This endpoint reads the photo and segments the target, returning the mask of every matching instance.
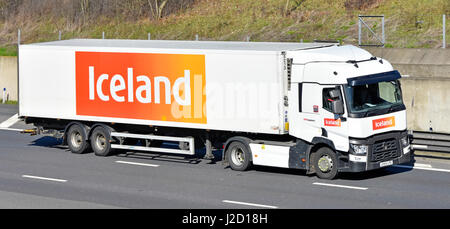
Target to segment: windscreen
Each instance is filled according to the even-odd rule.
[[[381,110],[386,113],[385,109],[388,109],[387,113],[388,112],[396,111],[404,107],[400,85],[399,80],[394,80],[390,81],[385,81],[369,84],[365,84],[353,86],[347,85],[344,86],[349,112],[355,114],[359,114],[363,116],[369,116],[373,113]]]

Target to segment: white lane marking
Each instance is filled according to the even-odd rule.
[[[23,129],[19,129],[9,128],[0,128],[0,130],[13,131],[19,132],[23,131]]]
[[[450,173],[450,170],[446,169],[430,168],[422,167],[418,166],[414,166],[398,165],[394,165],[393,167],[403,168],[414,169],[424,170],[431,171],[446,172]]]
[[[58,179],[45,177],[34,176],[28,175],[23,175],[21,176],[25,178],[36,179],[45,180],[59,182],[67,182],[67,180]]]
[[[120,161],[116,161],[116,163],[126,164],[135,165],[143,166],[152,167],[159,167],[159,165],[152,164],[140,163],[134,162]]]
[[[433,167],[429,164],[425,164],[415,163],[414,166],[425,168],[431,168]]]
[[[365,190],[369,189],[364,187],[348,186],[343,185],[329,184],[316,182],[312,184],[317,185],[326,186],[335,187],[344,188],[351,189],[361,190]]]
[[[19,121],[18,116],[18,114],[15,114],[5,121],[1,123],[0,124],[0,128],[7,128],[13,125],[17,122]]]
[[[228,200],[224,200],[221,202],[226,203],[235,204],[239,205],[243,205],[257,207],[266,208],[270,208],[275,209],[279,207],[275,206],[265,205],[252,203],[244,202],[234,201]]]

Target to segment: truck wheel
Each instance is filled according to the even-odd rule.
[[[110,143],[111,138],[110,131],[105,128],[101,126],[97,126],[93,131],[90,138],[92,148],[95,154],[95,155],[100,156],[106,157],[112,153],[111,142]]]
[[[226,153],[227,159],[232,169],[238,171],[244,171],[249,169],[251,165],[251,154],[249,151],[247,146],[241,142],[235,141],[230,144],[228,148]]]
[[[330,148],[324,147],[322,148],[321,148],[315,153],[314,158],[314,163],[316,174],[319,178],[324,179],[332,180],[333,179],[337,176],[338,172],[338,163],[336,154]]]
[[[83,126],[76,124],[75,124],[71,126],[67,132],[67,143],[69,148],[71,152],[77,154],[81,154],[85,153],[89,150],[90,146],[90,145],[87,138],[86,132]]]

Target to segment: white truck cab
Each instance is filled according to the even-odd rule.
[[[406,109],[402,99],[402,94],[399,80],[401,76],[388,61],[374,57],[363,49],[349,45],[347,46],[333,46],[324,48],[287,52],[286,56],[291,64],[290,89],[288,93],[289,105],[288,111],[289,125],[289,134],[301,140],[299,144],[308,144],[311,152],[323,147],[333,150],[335,154],[323,152],[305,160],[310,163],[306,168],[324,178],[333,178],[338,171],[357,172],[375,169],[394,164],[404,163],[411,161],[411,156],[406,124]]]

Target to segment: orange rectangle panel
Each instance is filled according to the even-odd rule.
[[[205,55],[177,54],[130,53],[96,52],[76,52],[75,56],[76,62],[76,115],[150,120],[155,121],[168,121],[207,124],[206,114],[205,75]]]
[[[373,128],[373,130],[376,130],[390,127],[394,127],[395,125],[395,117],[393,116],[391,117],[389,117],[380,119],[372,120]]]
[[[324,126],[329,126],[340,127],[341,125],[341,120],[339,119],[336,120],[334,119],[325,118],[324,121]]]

